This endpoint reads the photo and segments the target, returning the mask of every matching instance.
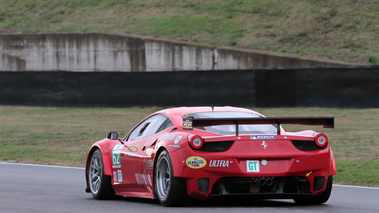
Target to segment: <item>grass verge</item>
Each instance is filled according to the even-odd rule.
[[[38,107],[0,106],[0,160],[14,162],[72,166],[84,166],[88,148],[96,141],[106,137],[108,131],[117,131],[121,136],[126,134],[139,121],[153,112],[160,110],[159,108],[62,108]],[[309,127],[314,130],[327,134],[336,159],[337,167],[337,174],[334,179],[334,183],[368,186],[379,186],[379,133],[376,129],[379,125],[379,109],[348,109],[326,108],[254,108],[258,111],[268,116],[335,116],[335,129],[324,129],[320,127]],[[303,130],[305,126],[285,126],[287,130],[294,131]]]

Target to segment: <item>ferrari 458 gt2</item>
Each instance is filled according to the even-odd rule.
[[[333,177],[336,173],[335,160],[326,135],[309,130],[297,132],[288,132],[280,124],[321,125],[325,128],[334,128],[334,117],[265,117],[259,113],[248,109],[229,107],[183,107],[163,110],[152,114],[143,120],[130,131],[125,137],[121,138],[114,132],[109,132],[107,138],[93,144],[89,151],[86,166],[86,192],[92,193],[93,197],[97,199],[109,199],[115,195],[158,199],[163,206],[182,205],[188,196],[198,200],[205,200],[211,197],[224,196],[250,196],[260,198],[268,198],[293,199],[296,203],[307,204],[320,204],[326,202],[331,194]]]

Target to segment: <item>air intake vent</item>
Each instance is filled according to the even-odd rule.
[[[198,179],[198,188],[201,192],[206,193],[208,193],[209,185],[209,178],[201,178],[203,179]]]

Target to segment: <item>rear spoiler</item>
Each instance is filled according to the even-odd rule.
[[[183,130],[191,130],[195,127],[207,126],[222,125],[236,125],[236,135],[238,135],[238,126],[245,124],[269,124],[278,125],[285,124],[308,125],[321,125],[325,128],[334,128],[334,117],[271,117],[249,118],[195,118],[190,115],[183,115]],[[280,129],[278,126],[278,130],[277,134],[280,135]]]

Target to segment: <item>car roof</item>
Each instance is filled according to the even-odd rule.
[[[260,115],[262,115],[261,114],[255,111],[243,108],[226,106],[224,107],[213,107],[213,108],[210,106],[206,107],[185,107],[171,108],[162,110],[155,113],[153,114],[164,114],[169,117],[176,127],[176,125],[182,125],[183,119],[183,115],[194,113],[204,112],[219,111],[228,111],[243,112],[254,113]]]

